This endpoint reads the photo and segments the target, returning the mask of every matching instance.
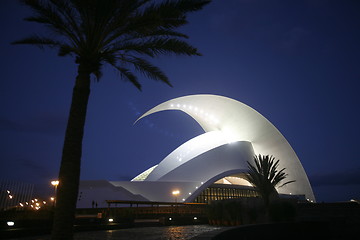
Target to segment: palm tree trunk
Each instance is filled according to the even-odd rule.
[[[67,125],[59,174],[59,184],[57,190],[56,203],[53,227],[52,232],[52,240],[65,240],[73,239],[73,227],[79,186],[82,148],[82,144],[87,108],[88,101],[90,93],[90,73],[84,64],[79,64],[78,69],[78,73],[73,91],[72,101]]]

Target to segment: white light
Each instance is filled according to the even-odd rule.
[[[13,221],[9,221],[8,220],[7,225],[11,227],[12,226],[14,226],[14,222]]]
[[[183,201],[185,201],[184,197],[182,200]]]
[[[191,195],[191,192],[189,192],[189,195]]]
[[[108,220],[109,222],[113,222],[114,221],[113,218],[109,218]]]
[[[172,104],[170,104],[170,107],[174,107],[174,105]]]
[[[175,105],[179,108],[180,106],[180,104]]]
[[[170,217],[169,220],[170,221],[173,219]]]
[[[176,195],[180,194],[180,191],[179,190],[176,190],[172,191],[173,196],[174,195]]]
[[[195,220],[197,220],[197,217],[192,218]]]
[[[200,183],[203,184],[203,182]]]
[[[186,108],[186,105],[184,103],[183,108]]]

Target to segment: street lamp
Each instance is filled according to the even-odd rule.
[[[58,184],[59,186],[59,181],[57,180],[53,180],[52,182],[51,180],[51,185],[53,185],[55,190],[55,198],[53,204],[54,207],[56,205],[56,201],[57,189]]]
[[[172,191],[172,194],[175,198],[175,204],[177,201],[177,197],[180,193],[180,191],[179,190],[176,190]]]

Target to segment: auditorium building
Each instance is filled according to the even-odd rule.
[[[297,197],[307,201],[315,202],[315,198],[307,176],[296,154],[288,142],[272,123],[254,109],[236,100],[223,96],[202,94],[200,95],[192,95],[176,98],[160,104],[142,115],[136,122],[140,121],[148,115],[167,110],[176,110],[184,112],[194,119],[203,129],[204,133],[189,140],[178,147],[155,166],[151,167],[129,181],[113,181],[101,180],[81,181],[77,208],[89,208],[95,202],[100,207],[107,207],[107,200],[170,202],[185,202],[207,203],[213,200],[259,196],[254,187],[244,178],[248,170],[247,160],[252,164],[254,155],[271,155],[280,160],[279,168],[286,168],[287,179],[296,181],[277,189],[282,196]]]

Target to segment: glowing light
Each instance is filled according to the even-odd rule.
[[[109,218],[108,220],[109,222],[113,222],[115,220],[113,218]]]
[[[57,180],[53,180],[55,181],[51,181],[51,184],[56,187],[59,183],[59,181]]]
[[[173,218],[169,217],[169,221],[173,220],[171,219]]]
[[[172,191],[173,196],[174,195],[176,195],[180,194],[180,191],[179,190],[176,190]]]
[[[14,226],[16,224],[12,221],[8,221],[7,224],[9,227]]]
[[[197,217],[196,216],[192,219],[197,220]]]

